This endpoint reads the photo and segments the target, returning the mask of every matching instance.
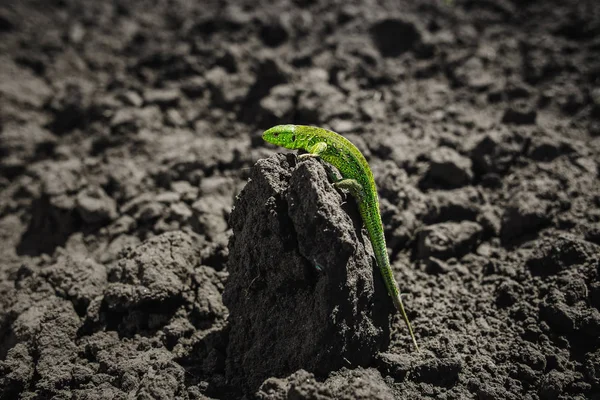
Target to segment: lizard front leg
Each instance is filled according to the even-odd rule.
[[[316,158],[320,157],[320,156],[327,148],[327,143],[323,142],[318,142],[307,149],[308,153],[307,154],[303,154],[298,157],[299,159]]]

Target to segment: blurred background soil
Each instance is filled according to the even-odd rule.
[[[248,1],[4,0],[0,6],[0,398],[47,399],[146,398],[217,399],[439,398],[516,399],[600,398],[600,5],[594,0],[327,1],[323,0]],[[366,155],[376,177],[391,262],[424,353],[416,355],[401,320],[394,316],[387,348],[364,365],[348,364],[331,371],[287,371],[277,365],[257,390],[247,391],[230,372],[231,360],[245,358],[227,349],[232,328],[222,296],[227,281],[232,208],[256,161],[281,151],[263,144],[261,131],[281,122],[319,125],[346,135]]]

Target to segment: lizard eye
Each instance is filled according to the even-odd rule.
[[[273,133],[274,138],[275,137],[278,137],[279,133]]]
[[[293,135],[292,138],[293,143],[296,139],[296,135]]]

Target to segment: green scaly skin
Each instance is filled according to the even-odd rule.
[[[410,322],[404,308],[398,286],[393,276],[389,261],[380,212],[377,190],[372,172],[366,160],[362,154],[352,143],[342,136],[334,132],[316,127],[297,125],[279,125],[269,129],[263,133],[263,139],[268,142],[289,149],[301,149],[310,153],[299,156],[303,158],[310,157],[319,157],[339,170],[343,178],[333,184],[337,187],[347,189],[356,199],[374,251],[376,259],[389,294],[392,298],[395,306],[402,316],[409,330],[415,349],[419,350]]]

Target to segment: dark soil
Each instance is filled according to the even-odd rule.
[[[391,399],[395,398],[486,399],[600,399],[600,7],[595,0],[456,0],[341,2],[313,0],[275,1],[156,1],[8,0],[0,3],[0,399],[119,399]],[[320,161],[301,161],[262,142],[260,132],[279,122],[319,125],[344,134],[364,152],[376,176],[391,263],[423,352],[415,353],[406,328],[387,297],[353,199],[333,188]]]

